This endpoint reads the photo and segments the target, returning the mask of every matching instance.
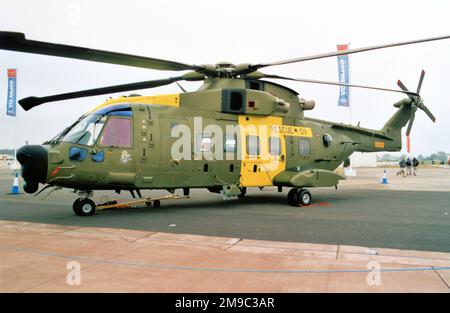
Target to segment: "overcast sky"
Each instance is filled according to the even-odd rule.
[[[336,44],[350,43],[352,48],[445,35],[450,35],[450,1],[231,1],[122,1],[0,0],[0,30],[23,32],[30,39],[75,45],[179,61],[191,64],[215,63],[224,60],[239,63],[269,62],[319,53],[335,51]],[[350,56],[352,82],[396,89],[396,80],[401,79],[408,88],[415,90],[422,67],[426,73],[421,93],[424,101],[438,119],[434,125],[422,111],[417,112],[411,138],[413,154],[429,154],[439,150],[450,151],[450,40],[434,42],[362,53]],[[14,147],[13,118],[6,116],[7,68],[18,68],[18,98],[41,96],[178,75],[173,72],[160,71],[4,51],[0,50],[0,147]],[[39,144],[55,135],[89,109],[105,100],[106,95],[46,104],[26,112],[18,106],[17,146],[22,146],[27,141]],[[364,127],[379,129],[396,110],[391,105],[402,98],[401,94],[352,89],[352,121]],[[338,87],[283,82],[288,86],[298,91],[303,98],[316,100],[316,108],[306,114],[312,117],[348,123],[349,109],[337,106]],[[336,57],[294,64],[267,68],[266,73],[296,77],[337,81],[338,75]],[[174,85],[138,92],[142,94],[155,94],[179,92],[179,88]],[[194,91],[200,84],[184,82],[183,87]]]

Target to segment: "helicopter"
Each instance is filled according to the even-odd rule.
[[[399,151],[402,147],[401,130],[407,125],[406,135],[410,135],[417,109],[423,110],[434,123],[435,118],[419,96],[425,73],[422,71],[416,91],[411,91],[399,80],[399,89],[393,89],[308,79],[294,78],[262,73],[263,68],[399,46],[415,44],[450,38],[443,36],[332,52],[268,63],[251,63],[233,64],[227,61],[216,64],[193,65],[167,60],[26,39],[23,33],[1,31],[0,36],[0,49],[158,70],[185,71],[182,75],[160,79],[72,92],[42,97],[28,97],[18,101],[25,111],[49,102],[153,88],[183,81],[203,81],[203,85],[196,91],[188,92],[181,87],[182,93],[144,96],[134,94],[108,100],[89,111],[52,139],[40,145],[26,145],[17,150],[17,159],[21,165],[25,192],[33,194],[52,187],[73,189],[79,196],[72,206],[75,214],[81,216],[94,215],[97,206],[91,198],[94,190],[129,191],[134,198],[136,193],[142,199],[141,190],[162,189],[171,192],[181,189],[186,197],[192,188],[205,188],[211,192],[221,194],[226,199],[242,198],[249,187],[276,186],[279,192],[288,186],[287,203],[294,206],[308,206],[313,202],[309,187],[335,187],[346,178],[335,171],[342,163],[347,162],[353,152]],[[379,130],[306,117],[304,112],[315,108],[315,101],[302,99],[297,92],[271,80],[282,80],[370,89],[405,94],[405,98],[393,104],[398,109]],[[38,192],[39,184],[46,185]]]

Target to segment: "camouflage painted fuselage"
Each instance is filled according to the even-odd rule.
[[[285,87],[269,82],[238,79],[211,78],[197,91],[178,94],[155,96],[131,96],[110,100],[90,112],[119,105],[129,104],[132,110],[131,125],[131,147],[106,146],[101,144],[102,132],[98,136],[99,140],[89,145],[61,141],[55,144],[46,145],[48,152],[48,165],[46,182],[53,185],[82,190],[94,190],[208,188],[213,191],[228,187],[270,186],[274,185],[299,187],[334,186],[344,177],[332,172],[355,151],[397,151],[401,149],[401,129],[407,121],[410,109],[403,105],[382,130],[378,131],[305,117],[303,111],[314,108],[311,104],[299,98],[296,92]],[[218,125],[222,130],[223,136],[227,136],[227,125],[241,125],[235,142],[241,149],[224,150],[224,160],[206,160],[196,149],[198,135],[207,125]],[[179,138],[171,134],[175,125],[186,125],[191,131],[190,141],[193,148],[189,158],[174,158],[171,150],[173,145]],[[266,126],[269,132],[257,134],[259,142],[256,153],[249,154],[248,134],[241,129],[247,125]],[[83,160],[72,160],[68,153],[73,146],[88,151]],[[271,137],[279,137],[280,141],[275,152],[271,151]],[[201,117],[202,125],[199,132],[194,120]],[[100,161],[94,156],[102,154]]]

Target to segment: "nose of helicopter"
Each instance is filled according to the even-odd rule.
[[[47,150],[43,146],[37,145],[27,145],[22,147],[17,151],[16,155],[17,159],[22,166],[22,176],[25,181],[24,187],[24,191],[28,193],[33,193],[37,191],[39,183],[45,183],[46,181],[48,165],[48,161]]]

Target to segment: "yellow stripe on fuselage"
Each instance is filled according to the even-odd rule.
[[[178,93],[176,94],[159,95],[149,96],[143,96],[121,97],[117,98],[108,100],[105,103],[101,104],[90,111],[91,113],[101,108],[117,104],[126,103],[135,103],[151,105],[157,105],[178,107],[180,103],[180,98]]]
[[[281,135],[288,136],[307,137],[311,138],[313,136],[312,133],[312,129],[308,127],[291,126],[287,125],[273,125],[272,128],[272,132],[277,133]]]

